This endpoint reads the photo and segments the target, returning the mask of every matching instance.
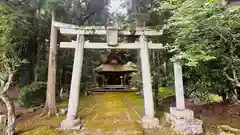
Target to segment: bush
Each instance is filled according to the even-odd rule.
[[[34,107],[40,105],[45,102],[46,96],[46,91],[47,87],[46,82],[35,82],[31,84],[24,87],[20,90],[20,104],[22,107],[31,108],[29,107]]]
[[[160,99],[164,99],[172,96],[175,96],[175,91],[171,89],[163,87],[162,86],[159,90],[159,97]]]

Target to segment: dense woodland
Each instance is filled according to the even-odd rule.
[[[196,98],[203,102],[208,102],[210,93],[216,94],[220,96],[225,100],[230,100],[236,102],[240,99],[240,84],[239,80],[240,74],[240,47],[240,36],[239,32],[240,28],[240,13],[238,9],[231,9],[225,6],[221,5],[219,1],[210,0],[133,0],[133,2],[126,0],[123,6],[128,9],[128,14],[110,14],[107,9],[107,4],[106,0],[3,0],[0,3],[0,79],[1,83],[0,90],[0,99],[8,106],[14,105],[6,93],[10,88],[20,84],[21,89],[20,92],[21,106],[28,107],[32,107],[44,103],[46,99],[48,66],[50,43],[51,21],[54,14],[55,20],[80,26],[85,25],[101,25],[105,26],[113,24],[117,20],[121,27],[130,27],[133,31],[136,26],[149,26],[154,29],[164,29],[164,34],[160,37],[151,40],[154,42],[162,42],[165,47],[165,50],[150,50],[151,71],[153,83],[153,89],[156,94],[160,87],[168,87],[174,89],[173,70],[172,62],[176,60],[180,60],[184,66],[183,70],[184,76],[185,97],[190,98]],[[60,91],[63,87],[67,94],[71,78],[74,50],[68,49],[61,49],[57,46],[57,53],[49,57],[56,57],[57,68],[56,71],[57,76],[56,87],[56,101],[60,100]],[[81,93],[85,92],[96,85],[93,69],[99,65],[112,50],[86,50],[84,56],[83,75],[81,85]],[[124,62],[132,61],[140,68],[138,50],[117,50],[117,53]],[[137,88],[141,89],[141,76],[139,71],[133,78],[132,82]],[[75,37],[64,37],[59,34],[58,42],[71,40]],[[104,41],[103,37],[86,37],[91,40],[100,41]],[[14,114],[14,107],[10,107],[9,112],[9,116]],[[15,117],[9,118],[11,124],[15,123]],[[9,129],[9,135],[15,129]],[[124,40],[132,41],[135,37]],[[35,102],[36,97],[41,98]]]

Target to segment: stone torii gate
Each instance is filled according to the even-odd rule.
[[[59,30],[61,34],[66,35],[76,35],[76,41],[68,42],[60,42],[60,48],[74,48],[75,52],[73,68],[72,75],[68,108],[67,118],[61,123],[61,128],[66,129],[79,129],[81,125],[80,120],[76,118],[77,110],[78,106],[81,76],[83,60],[84,49],[140,49],[142,77],[143,87],[144,101],[145,115],[142,119],[142,124],[144,128],[153,128],[159,126],[159,120],[155,117],[151,79],[148,49],[162,49],[164,48],[161,43],[154,43],[146,41],[146,37],[153,36],[157,36],[162,35],[162,31],[151,30],[146,28],[136,28],[136,32],[133,34],[128,30],[111,27],[92,26],[82,27],[77,26],[53,21],[52,25],[54,28]],[[166,116],[167,120],[172,121],[171,123],[178,126],[177,120],[181,120],[180,125],[184,123],[188,127],[189,123],[186,121],[189,119],[193,119],[195,123],[197,121],[193,117],[193,111],[185,109],[184,98],[183,84],[182,77],[182,68],[179,62],[175,62],[174,65],[175,82],[176,98],[176,108],[170,108],[170,113],[167,113]],[[105,35],[107,38],[107,43],[97,43],[85,41],[84,36],[87,35]],[[139,41],[135,41],[135,43],[118,43],[118,35],[122,35],[125,36],[130,35],[134,35],[139,36]],[[183,131],[181,127],[175,131]],[[57,41],[51,41],[55,43]],[[57,40],[56,38],[53,40]],[[186,130],[184,127],[184,131]]]

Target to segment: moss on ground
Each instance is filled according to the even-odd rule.
[[[65,132],[58,132],[54,130],[54,129],[58,128],[61,123],[65,118],[65,116],[60,116],[50,117],[40,117],[38,114],[27,120],[19,121],[21,122],[17,123],[16,131],[18,135],[56,135],[56,133],[63,135],[72,135],[68,132],[65,134]],[[81,99],[79,105],[79,110],[81,110],[83,108],[88,108],[90,104],[90,101],[92,101],[92,98],[90,97],[81,97]],[[68,104],[68,102],[66,101],[57,105],[57,108],[67,108]],[[95,98],[94,96],[93,99]]]
[[[55,117],[50,117],[52,118],[46,117],[34,116],[34,117],[28,120],[18,123],[16,128],[16,132],[21,135],[53,135],[57,135],[57,133],[54,129],[58,127],[60,124],[63,119],[64,121],[64,117],[63,116]]]
[[[75,135],[80,134],[81,131],[86,133],[99,131],[102,132],[114,132],[118,130],[125,132],[132,132],[137,131],[135,134],[141,135],[143,131],[141,124],[137,122],[139,119],[137,112],[144,113],[143,99],[135,94],[134,92],[127,93],[109,92],[111,93],[106,93],[97,95],[89,96],[80,98],[79,106],[77,115],[84,120],[84,129],[78,132],[64,131],[56,131],[55,129],[59,127],[60,123],[66,118],[64,116],[54,117],[49,118],[47,117],[34,116],[28,120],[22,121],[17,124],[17,131],[16,129],[18,135]],[[57,105],[58,108],[67,108],[67,102],[63,102]],[[129,133],[131,135],[134,133]]]
[[[121,93],[117,92],[112,92],[108,93],[104,93],[80,98],[78,111],[77,116],[84,120],[84,129],[78,132],[66,131],[57,131],[55,130],[65,118],[64,116],[54,117],[49,118],[47,117],[34,116],[28,120],[22,121],[17,124],[17,134],[20,135],[78,135],[84,132],[88,134],[96,132],[113,132],[119,130],[126,132],[125,135],[127,135],[127,131],[138,131],[136,134],[142,135],[143,134],[143,130],[140,123],[137,123],[144,114],[144,102],[143,97],[139,96],[134,92]],[[240,122],[233,119],[229,119],[229,117],[200,117],[204,122],[204,128],[205,132],[204,135],[217,135],[217,125],[224,124],[232,125],[236,125]],[[165,121],[163,117],[165,112],[169,111],[169,106],[165,106],[161,109],[156,109],[156,115],[160,120],[160,128],[156,129],[146,130],[144,133],[146,135],[178,135],[172,131],[169,124]],[[172,91],[167,91],[170,89],[162,88],[160,91],[161,98],[165,98],[172,95]],[[57,105],[58,108],[67,108],[69,102],[65,101]],[[219,98],[215,98],[213,99],[219,100]],[[129,135],[133,135],[130,132]]]
[[[124,94],[115,92],[108,92],[110,93],[105,93],[101,98],[93,107],[89,114],[84,120],[86,120],[84,132],[96,132],[96,131],[100,133],[109,132],[109,131],[114,133],[114,131],[121,130],[119,131],[125,132],[132,131],[130,132],[136,131],[140,132],[140,135],[142,133],[142,129],[141,124],[136,121],[140,120],[136,117],[136,113],[134,116],[133,114],[137,112],[130,112],[133,111],[125,100],[125,92]]]
[[[59,109],[64,109],[68,107],[68,101],[64,101],[60,103],[55,106]]]
[[[127,97],[127,101],[130,106],[135,109],[140,116],[144,116],[144,102],[143,97],[139,96],[134,92],[130,92],[128,93],[124,93],[124,96]]]
[[[42,126],[44,127],[41,127],[28,131],[21,134],[22,135],[60,135],[60,133],[56,131],[56,130],[51,128],[47,126]]]
[[[222,126],[218,126],[218,132],[221,133],[221,131],[228,133],[233,134],[239,135],[240,133],[240,129],[233,128],[227,125],[220,125]]]

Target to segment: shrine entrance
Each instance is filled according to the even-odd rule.
[[[74,48],[75,50],[74,62],[73,67],[71,83],[69,99],[67,117],[61,124],[61,128],[66,129],[80,129],[82,121],[76,117],[77,115],[79,99],[81,76],[82,69],[83,63],[83,59],[84,49],[136,49],[140,51],[141,63],[141,68],[143,88],[144,104],[144,115],[141,120],[143,128],[154,128],[159,127],[159,120],[155,116],[152,87],[149,60],[149,49],[164,49],[161,43],[154,43],[147,40],[151,37],[162,35],[162,30],[158,31],[149,29],[145,27],[137,27],[132,33],[132,29],[123,29],[116,27],[107,27],[93,26],[81,27],[69,24],[59,23],[61,22],[52,21],[52,33],[56,33],[51,36],[51,40],[52,44],[57,44],[57,30],[59,30],[61,34],[66,35],[75,35],[77,40],[70,42],[60,42],[60,48]],[[194,119],[193,115],[193,111],[185,109],[185,104],[183,84],[182,73],[182,67],[180,61],[174,61],[174,76],[175,80],[176,102],[176,107],[170,107],[170,113],[165,114],[166,119],[174,126],[176,131],[181,132],[185,132],[190,133],[194,132],[201,133],[202,131],[202,123],[199,119]],[[102,43],[85,41],[85,35],[105,35],[107,38],[107,43]],[[139,37],[134,43],[125,43],[121,42],[119,43],[118,39],[119,35],[124,36],[128,36],[133,35]],[[114,83],[118,84],[120,80],[115,80],[107,83]]]
[[[110,73],[106,75],[107,81],[107,86],[121,86],[123,81],[123,75],[119,74],[121,75],[117,75],[117,73]]]

